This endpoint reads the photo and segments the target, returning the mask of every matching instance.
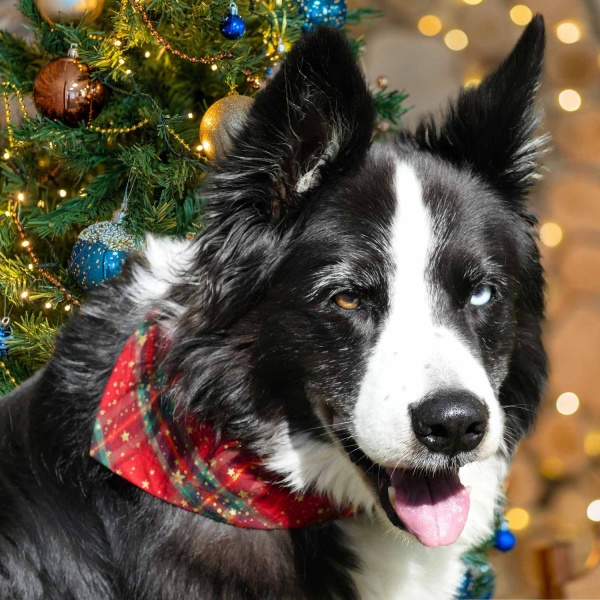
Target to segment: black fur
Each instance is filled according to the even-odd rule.
[[[431,273],[449,290],[439,310],[452,315],[499,384],[512,435],[520,438],[532,422],[545,378],[545,360],[539,337],[544,300],[542,275],[524,195],[534,169],[534,157],[527,145],[536,122],[532,98],[539,79],[544,25],[536,18],[508,60],[476,91],[463,92],[441,129],[427,123],[389,149],[371,148],[374,113],[368,90],[342,35],[333,30],[319,29],[298,43],[266,92],[259,96],[230,155],[214,170],[207,193],[206,230],[197,241],[193,266],[166,297],[149,305],[130,300],[131,273],[103,288],[62,331],[52,361],[30,380],[0,402],[0,597],[14,599],[135,600],[196,598],[208,599],[357,598],[351,573],[362,565],[335,523],[300,531],[251,531],[218,524],[162,502],[127,483],[89,458],[88,453],[97,404],[121,347],[148,310],[156,309],[175,339],[166,366],[179,376],[173,394],[181,409],[194,411],[259,453],[267,453],[283,423],[293,430],[309,431],[320,425],[319,412],[349,415],[368,356],[389,306],[386,250],[395,201],[390,183],[396,157],[405,157],[425,179],[425,201],[432,206],[446,232]],[[504,296],[484,319],[453,308],[483,274],[495,276]],[[363,309],[350,316],[331,303],[332,294],[350,288],[362,291]]]

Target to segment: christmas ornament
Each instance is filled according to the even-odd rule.
[[[99,16],[103,9],[105,0],[35,0],[35,4],[43,18],[50,24],[72,22],[78,24],[82,22],[89,24]]]
[[[200,141],[208,158],[212,160],[216,158],[221,160],[230,148],[233,136],[239,132],[254,101],[251,97],[234,94],[221,99],[209,107],[202,119],[200,125]]]
[[[242,37],[246,29],[246,25],[242,17],[239,17],[238,8],[234,1],[229,4],[229,10],[220,23],[220,30],[222,35],[227,39],[232,40],[236,40]]]
[[[308,31],[318,25],[323,24],[334,26],[340,29],[344,24],[346,19],[347,7],[346,0],[298,0],[299,14],[304,17],[304,22],[303,30]]]
[[[513,549],[516,543],[516,538],[513,532],[508,528],[508,524],[506,519],[502,519],[499,527],[496,531],[495,536],[495,542],[494,547],[503,552],[507,552]]]
[[[105,101],[105,86],[100,82],[91,80],[89,67],[77,59],[77,53],[76,44],[72,44],[67,57],[53,60],[44,65],[34,80],[33,98],[37,110],[46,117],[59,120],[68,126],[75,127],[82,121],[88,123],[98,115]]]
[[[10,321],[9,317],[4,317],[0,322],[0,358],[7,357],[9,352],[9,346],[7,342],[12,339],[12,329],[9,325]]]
[[[103,221],[90,226],[81,232],[72,252],[69,266],[69,270],[81,287],[88,291],[98,288],[102,282],[119,275],[124,261],[129,254],[137,249],[138,245],[135,236],[127,231],[123,223],[125,211],[117,211],[112,221]]]

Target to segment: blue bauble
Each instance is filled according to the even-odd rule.
[[[220,30],[222,35],[227,39],[232,40],[236,40],[242,37],[246,30],[246,25],[242,17],[239,16],[236,4],[232,2],[229,7],[229,11],[222,20],[220,24]]]
[[[82,288],[89,291],[98,288],[102,282],[119,275],[124,261],[129,254],[137,248],[135,236],[127,231],[122,223],[105,221],[93,225],[82,231],[72,251],[69,267],[71,273]]]
[[[7,342],[12,339],[12,328],[8,324],[8,318],[4,318],[0,324],[0,358],[4,358],[8,356],[9,350],[9,346]]]
[[[303,27],[303,31],[308,31],[318,25],[323,24],[333,26],[340,28],[344,25],[346,19],[347,7],[346,0],[298,0],[299,14],[304,16],[305,23]]]
[[[495,547],[499,550],[503,552],[507,552],[511,550],[515,547],[516,542],[516,538],[513,532],[505,528],[501,528],[496,531],[495,538]]]

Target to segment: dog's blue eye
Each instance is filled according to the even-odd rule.
[[[491,300],[494,294],[494,289],[491,285],[487,284],[479,284],[474,290],[472,295],[470,299],[470,304],[474,306],[482,306],[488,304]]]

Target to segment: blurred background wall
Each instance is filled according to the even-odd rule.
[[[385,11],[386,16],[363,31],[368,41],[363,63],[372,85],[383,75],[391,88],[405,89],[414,108],[406,115],[404,125],[413,126],[422,114],[437,110],[464,85],[474,85],[510,51],[532,12],[543,12],[549,31],[545,78],[539,101],[546,109],[544,129],[552,134],[554,150],[545,158],[544,179],[532,197],[541,221],[541,247],[548,278],[548,320],[545,338],[553,371],[535,433],[519,448],[508,484],[508,519],[519,540],[514,552],[495,557],[499,575],[497,598],[539,598],[541,581],[537,560],[538,547],[568,541],[573,570],[580,570],[592,551],[600,519],[600,68],[600,2],[596,0],[528,0],[524,5],[510,0],[352,0]],[[13,0],[0,0],[0,28],[26,33],[20,25],[20,14],[12,6]],[[600,598],[600,582],[597,587],[574,597]]]
[[[538,548],[564,541],[571,543],[570,556],[573,570],[580,570],[592,552],[600,516],[600,2],[583,0],[496,0],[365,0],[361,3],[381,8],[387,15],[366,33],[368,42],[364,62],[370,82],[376,84],[377,77],[384,75],[392,88],[405,89],[414,108],[406,115],[405,124],[412,127],[425,112],[438,111],[462,85],[474,85],[510,51],[532,13],[542,12],[549,32],[545,76],[539,100],[547,112],[543,129],[551,133],[553,150],[544,160],[543,180],[531,197],[541,221],[541,245],[548,282],[548,320],[546,328],[546,343],[551,363],[551,376],[537,426],[532,436],[519,448],[508,484],[508,519],[519,540],[513,553],[495,557],[499,573],[497,598],[539,598],[541,590]],[[576,597],[600,598],[600,576],[596,586]]]

